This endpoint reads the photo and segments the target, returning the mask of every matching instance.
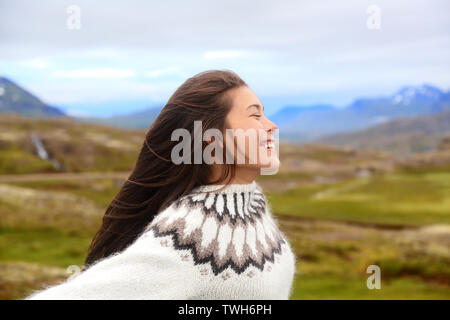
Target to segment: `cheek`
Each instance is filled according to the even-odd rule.
[[[263,129],[262,123],[256,119],[247,115],[244,116],[239,114],[229,114],[225,120],[225,129],[231,129],[235,134],[239,133],[233,130],[241,129],[245,131],[249,130],[254,130],[253,134],[242,139],[234,139],[233,144],[228,140],[229,143],[225,142],[227,146],[226,148],[229,149],[232,144],[233,146],[235,160],[238,153],[243,153],[245,158],[248,159],[251,153],[251,157],[258,157],[258,153],[260,148],[259,144],[261,132]],[[226,139],[224,135],[225,141]]]
[[[262,122],[253,117],[249,117],[247,114],[233,113],[229,113],[224,122],[228,125],[225,127],[232,129],[245,129],[243,130],[252,129],[259,129],[263,128]]]

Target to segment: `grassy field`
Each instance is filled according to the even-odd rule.
[[[285,177],[270,177],[271,187],[266,188],[269,201],[280,227],[287,235],[298,259],[293,299],[450,299],[450,172],[433,171],[417,173],[395,173],[325,184],[313,183],[298,183],[286,191],[278,192],[273,183],[284,184]],[[93,181],[80,180],[68,181],[41,181],[6,183],[0,185],[0,299],[16,299],[26,296],[30,291],[43,285],[55,283],[70,275],[65,271],[69,265],[82,265],[92,236],[98,227],[105,208],[119,190],[119,186],[113,178]],[[366,285],[366,267],[373,264],[381,267],[381,290],[369,290]],[[261,178],[260,183],[264,187],[267,181]]]
[[[335,183],[326,186],[319,184],[303,184],[291,190],[280,193],[271,193],[269,199],[277,214],[299,217],[306,217],[325,220],[348,221],[376,224],[406,226],[418,226],[436,223],[450,223],[450,171],[443,172],[407,173],[398,173],[388,174],[367,178],[352,179]]]
[[[335,222],[278,216],[279,225],[286,233],[297,256],[297,274],[293,299],[429,299],[433,298],[446,299],[450,298],[450,277],[449,235],[450,229],[434,226],[415,228],[393,229],[350,224],[345,222]],[[370,265],[378,265],[381,270],[381,290],[369,290],[366,285],[367,278],[371,275],[365,272]]]
[[[273,210],[277,215],[282,229],[286,232],[291,241],[298,258],[298,276],[296,277],[294,299],[450,299],[450,171],[434,172],[395,173],[366,178],[353,179],[328,185],[310,184],[300,184],[289,191],[269,193],[268,197]],[[367,274],[365,269],[370,265],[377,265],[381,268],[382,290],[369,290],[366,285]]]

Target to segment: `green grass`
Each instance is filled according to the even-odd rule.
[[[313,179],[316,176],[312,173],[302,172],[281,172],[274,175],[263,175],[259,177],[259,180],[273,180],[288,179],[309,180]]]
[[[423,239],[423,235],[405,238],[400,231],[393,230],[388,237],[382,227],[368,228],[364,224],[423,226],[432,223],[449,223],[450,173],[433,171],[420,173],[400,173],[371,178],[366,183],[361,180],[350,180],[328,185],[302,184],[293,190],[281,193],[274,192],[267,195],[273,211],[279,218],[280,226],[286,233],[293,249],[298,257],[298,268],[301,273],[295,276],[293,299],[450,299],[450,254],[444,242],[432,237]],[[42,266],[42,271],[35,269],[29,276],[37,281],[13,280],[4,282],[12,289],[0,293],[7,298],[20,298],[29,290],[39,287],[45,281],[54,281],[57,277],[43,270],[48,266],[66,268],[70,265],[82,265],[94,232],[98,227],[101,217],[97,215],[75,217],[66,210],[52,215],[54,202],[47,202],[48,207],[30,209],[20,202],[0,202],[0,215],[5,218],[0,225],[0,263],[27,263]],[[57,192],[75,194],[79,201],[86,199],[105,209],[120,189],[112,179],[91,180],[20,182],[13,185],[41,191],[53,191],[56,198]],[[372,263],[381,267],[381,290],[369,290],[366,286],[366,267]],[[357,227],[331,221],[359,222],[363,225]],[[63,220],[50,223],[43,218],[52,217]],[[324,191],[325,196],[314,199],[313,195]],[[92,223],[82,223],[85,219],[92,219]],[[25,225],[27,217],[33,221]],[[9,279],[6,272],[2,279]],[[290,219],[304,217],[314,219]],[[9,219],[13,222],[2,224]],[[0,288],[2,278],[0,273]]]
[[[383,176],[371,178],[365,184],[359,180],[352,180],[324,186],[316,184],[302,185],[295,189],[284,193],[272,193],[267,196],[275,213],[279,214],[328,220],[351,221],[356,222],[395,225],[421,225],[437,223],[450,223],[450,172],[434,172],[436,173],[410,174],[390,174]],[[325,196],[321,198],[314,198],[315,193],[324,192]]]
[[[52,158],[57,160],[63,167],[63,171],[70,172],[83,172],[102,171],[107,172],[132,170],[142,147],[145,137],[145,130],[124,130],[106,126],[76,122],[66,119],[35,119],[23,117],[0,115],[0,130],[7,132],[10,138],[6,139],[0,138],[0,174],[17,174],[50,172],[55,170],[50,162],[40,159],[33,151],[34,147],[30,138],[30,133],[35,132],[41,140],[46,150]]]
[[[419,299],[450,299],[450,290],[446,287],[423,282],[413,278],[397,278],[386,282],[381,276],[381,289],[368,289],[366,283],[367,277],[362,277],[322,274],[318,275],[301,275],[295,276],[294,285],[294,291],[291,297],[292,300],[303,299],[301,300],[318,299],[322,300],[335,299],[343,300],[350,299],[372,300],[393,299],[410,299],[414,300]]]
[[[0,228],[0,261],[23,261],[67,268],[70,265],[82,265],[86,256],[89,245],[92,237],[84,236],[77,236],[65,234],[53,229],[18,229]]]
[[[0,174],[21,174],[41,172],[55,172],[56,170],[50,162],[42,159],[34,155],[15,148],[9,149],[2,149],[0,152]]]
[[[62,181],[54,180],[19,182],[10,183],[13,185],[39,190],[56,191],[64,191],[89,200],[93,202],[101,208],[106,208],[117,194],[121,188],[111,179],[105,179],[101,180],[97,179],[95,180],[68,180]]]

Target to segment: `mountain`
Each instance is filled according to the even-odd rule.
[[[97,117],[71,117],[74,121],[85,123],[94,123],[103,124],[119,128],[126,129],[145,129],[150,127],[150,126],[159,114],[163,106],[154,106],[146,109],[131,113],[130,114],[113,116],[103,118]]]
[[[330,105],[314,105],[312,106],[306,106],[302,107],[298,106],[287,106],[283,108],[280,112],[278,112],[271,117],[270,120],[276,123],[278,126],[288,124],[292,121],[292,119],[301,115],[305,113],[310,112],[330,111],[336,109]]]
[[[342,147],[348,147],[356,149],[368,149],[388,152],[403,156],[435,150],[446,136],[450,136],[450,107],[441,112],[435,114],[401,118],[391,120],[385,123],[373,126],[367,129],[337,134],[323,137],[314,141]]]
[[[383,97],[365,97],[359,98],[349,105],[343,108],[338,108],[328,104],[320,104],[309,106],[286,106],[270,118],[280,128],[280,139],[286,142],[303,143],[316,140],[331,135],[358,130],[362,130],[393,119],[438,113],[450,109],[450,91],[446,92],[428,84],[417,86],[405,86],[391,96]],[[0,76],[0,113],[13,113],[28,117],[66,117],[81,123],[96,123],[126,129],[144,129],[149,127],[161,111],[163,105],[154,105],[145,109],[127,114],[104,117],[88,117],[70,116],[60,109],[45,103],[37,97],[6,78]],[[120,104],[114,107],[120,109]],[[72,106],[75,110],[77,106]]]
[[[56,117],[67,116],[64,112],[56,107],[48,105],[32,94],[10,80],[4,77],[0,77],[0,113],[14,113],[29,117]]]
[[[153,106],[146,109],[135,112],[129,114],[106,117],[84,117],[70,116],[60,109],[45,103],[37,97],[18,85],[12,81],[4,77],[0,77],[0,113],[11,113],[20,115],[26,117],[66,117],[72,120],[82,123],[94,123],[107,125],[119,128],[130,129],[141,129],[148,128],[158,115],[163,106]]]
[[[280,129],[280,139],[295,142],[303,142],[312,141],[328,135],[364,129],[397,118],[439,113],[450,108],[450,92],[444,92],[437,88],[427,84],[416,87],[410,86],[404,87],[391,96],[370,98],[366,97],[357,99],[349,105],[343,108],[336,108],[328,105],[317,107],[307,107],[301,106],[284,108],[271,117]],[[278,124],[277,120],[281,120]]]

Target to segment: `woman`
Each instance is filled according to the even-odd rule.
[[[264,168],[275,167],[279,164],[273,143],[276,125],[267,119],[260,101],[239,76],[229,70],[209,70],[191,77],[176,90],[148,131],[134,170],[106,211],[102,225],[92,241],[82,272],[60,284],[32,294],[26,299],[288,299],[291,293],[295,267],[295,257],[288,242],[271,213],[262,190],[255,180]],[[176,129],[189,134],[190,139],[183,151],[184,162],[174,161],[180,142],[173,137]],[[228,138],[226,131],[240,131],[237,129],[258,132],[257,136],[247,135],[243,141],[232,135],[232,140],[221,139],[217,132]],[[210,156],[223,161],[207,162],[198,160],[211,145]],[[252,154],[250,147],[255,140],[258,148],[257,161],[249,161]],[[262,150],[266,152],[267,161],[263,161]],[[237,161],[244,153],[244,163]],[[199,133],[206,139],[195,139]],[[205,134],[215,129],[216,135]],[[231,153],[232,161],[225,160]],[[201,124],[200,130],[194,123]]]

